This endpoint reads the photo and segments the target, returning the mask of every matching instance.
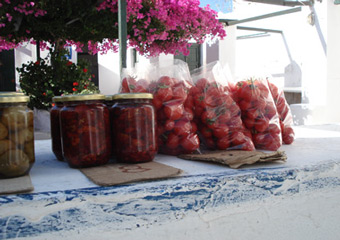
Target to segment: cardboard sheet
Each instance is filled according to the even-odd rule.
[[[242,165],[258,163],[259,162],[286,161],[287,158],[285,152],[281,151],[277,151],[268,153],[257,151],[248,151],[233,150],[229,151],[217,151],[207,152],[200,154],[187,154],[179,155],[178,157],[183,159],[201,161],[213,162],[225,165],[227,165],[231,168],[238,168],[242,166]]]
[[[139,164],[120,164],[116,163],[95,167],[80,169],[81,172],[85,175],[93,182],[98,185],[103,186],[109,186],[128,183],[143,181],[161,179],[177,176],[181,173],[181,169],[174,168],[160,163],[154,162],[143,163]]]
[[[33,191],[34,188],[32,184],[31,179],[29,175],[25,175],[25,176],[15,178],[5,179],[0,179],[0,194],[4,194],[23,193]]]

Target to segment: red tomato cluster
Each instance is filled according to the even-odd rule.
[[[154,110],[151,104],[151,100],[137,100],[130,99],[126,100],[120,100],[111,108],[112,126],[115,130],[113,134],[114,135],[113,143],[116,156],[119,162],[130,163],[138,163],[152,161],[157,151],[157,143],[155,129],[155,117]]]
[[[251,140],[251,134],[243,125],[240,114],[241,114],[240,110],[236,103],[232,98],[228,87],[222,86],[215,81],[209,81],[205,78],[199,78],[196,83],[195,86],[190,89],[189,99],[193,99],[194,107],[195,120],[197,124],[200,138],[203,144],[209,149],[231,149],[254,150],[255,148]]]
[[[266,82],[262,80],[251,79],[249,80],[239,81],[233,89],[234,97],[240,107],[242,114],[242,119],[245,125],[252,133],[252,139],[256,148],[268,150],[277,150],[282,145],[280,124],[275,104],[273,100]]]
[[[293,122],[293,118],[288,104],[285,98],[284,93],[282,90],[280,93],[278,87],[274,84],[268,81],[269,87],[275,103],[279,116],[283,143],[287,144],[291,144],[294,141],[295,135],[294,131],[292,127]]]
[[[63,108],[60,113],[60,117],[62,141],[62,146],[64,157],[70,166],[76,168],[102,165],[108,162],[110,156],[111,150],[110,121],[109,123],[109,110],[103,104],[94,102],[90,104],[80,104],[76,106],[68,105]]]
[[[123,79],[121,85],[120,93],[148,93],[148,89],[149,85],[148,81],[144,79],[141,79],[137,81],[136,79],[129,76]]]
[[[193,103],[189,97],[188,99],[188,92],[191,86],[188,82],[165,76],[159,78],[157,82],[150,84],[149,88],[153,95],[154,96],[153,101],[154,106],[157,112],[157,127],[159,151],[161,153],[172,155],[176,155],[184,153],[191,153],[199,148],[199,140],[196,133],[197,127],[193,120],[194,116],[193,109]]]

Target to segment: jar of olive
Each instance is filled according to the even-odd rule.
[[[29,96],[19,95],[0,95],[0,178],[5,178],[18,177],[28,173],[35,161],[34,148],[34,138],[33,115],[33,111],[27,107],[27,103],[29,100]]]

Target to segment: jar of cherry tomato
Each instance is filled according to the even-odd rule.
[[[153,160],[157,152],[156,124],[155,111],[152,103],[153,95],[148,93],[123,93],[114,95],[113,100],[117,102],[112,106],[111,110],[112,123],[113,141],[116,157],[119,162],[130,163],[135,163],[148,162]]]
[[[100,94],[85,94],[83,95],[67,95],[63,96],[64,107],[60,111],[60,121],[63,157],[68,163],[70,167],[77,168],[96,166],[106,164],[109,160],[111,148],[110,128],[109,117],[109,111],[105,104],[104,105],[105,96]]]
[[[51,135],[52,146],[52,150],[56,157],[59,161],[63,161],[63,157],[61,140],[60,125],[60,111],[63,107],[63,100],[61,96],[56,96],[52,98],[53,106],[50,111]]]
[[[0,178],[5,178],[18,177],[28,173],[35,161],[34,146],[33,111],[27,107],[27,103],[29,100],[29,96],[19,95],[1,95],[0,98]]]

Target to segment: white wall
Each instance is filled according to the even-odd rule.
[[[334,0],[327,0],[328,22],[328,28],[327,49],[327,59],[328,63],[327,68],[327,100],[328,112],[327,117],[330,122],[340,122],[340,106],[339,108],[340,100],[340,93],[339,95],[340,87],[340,5],[334,5]]]

